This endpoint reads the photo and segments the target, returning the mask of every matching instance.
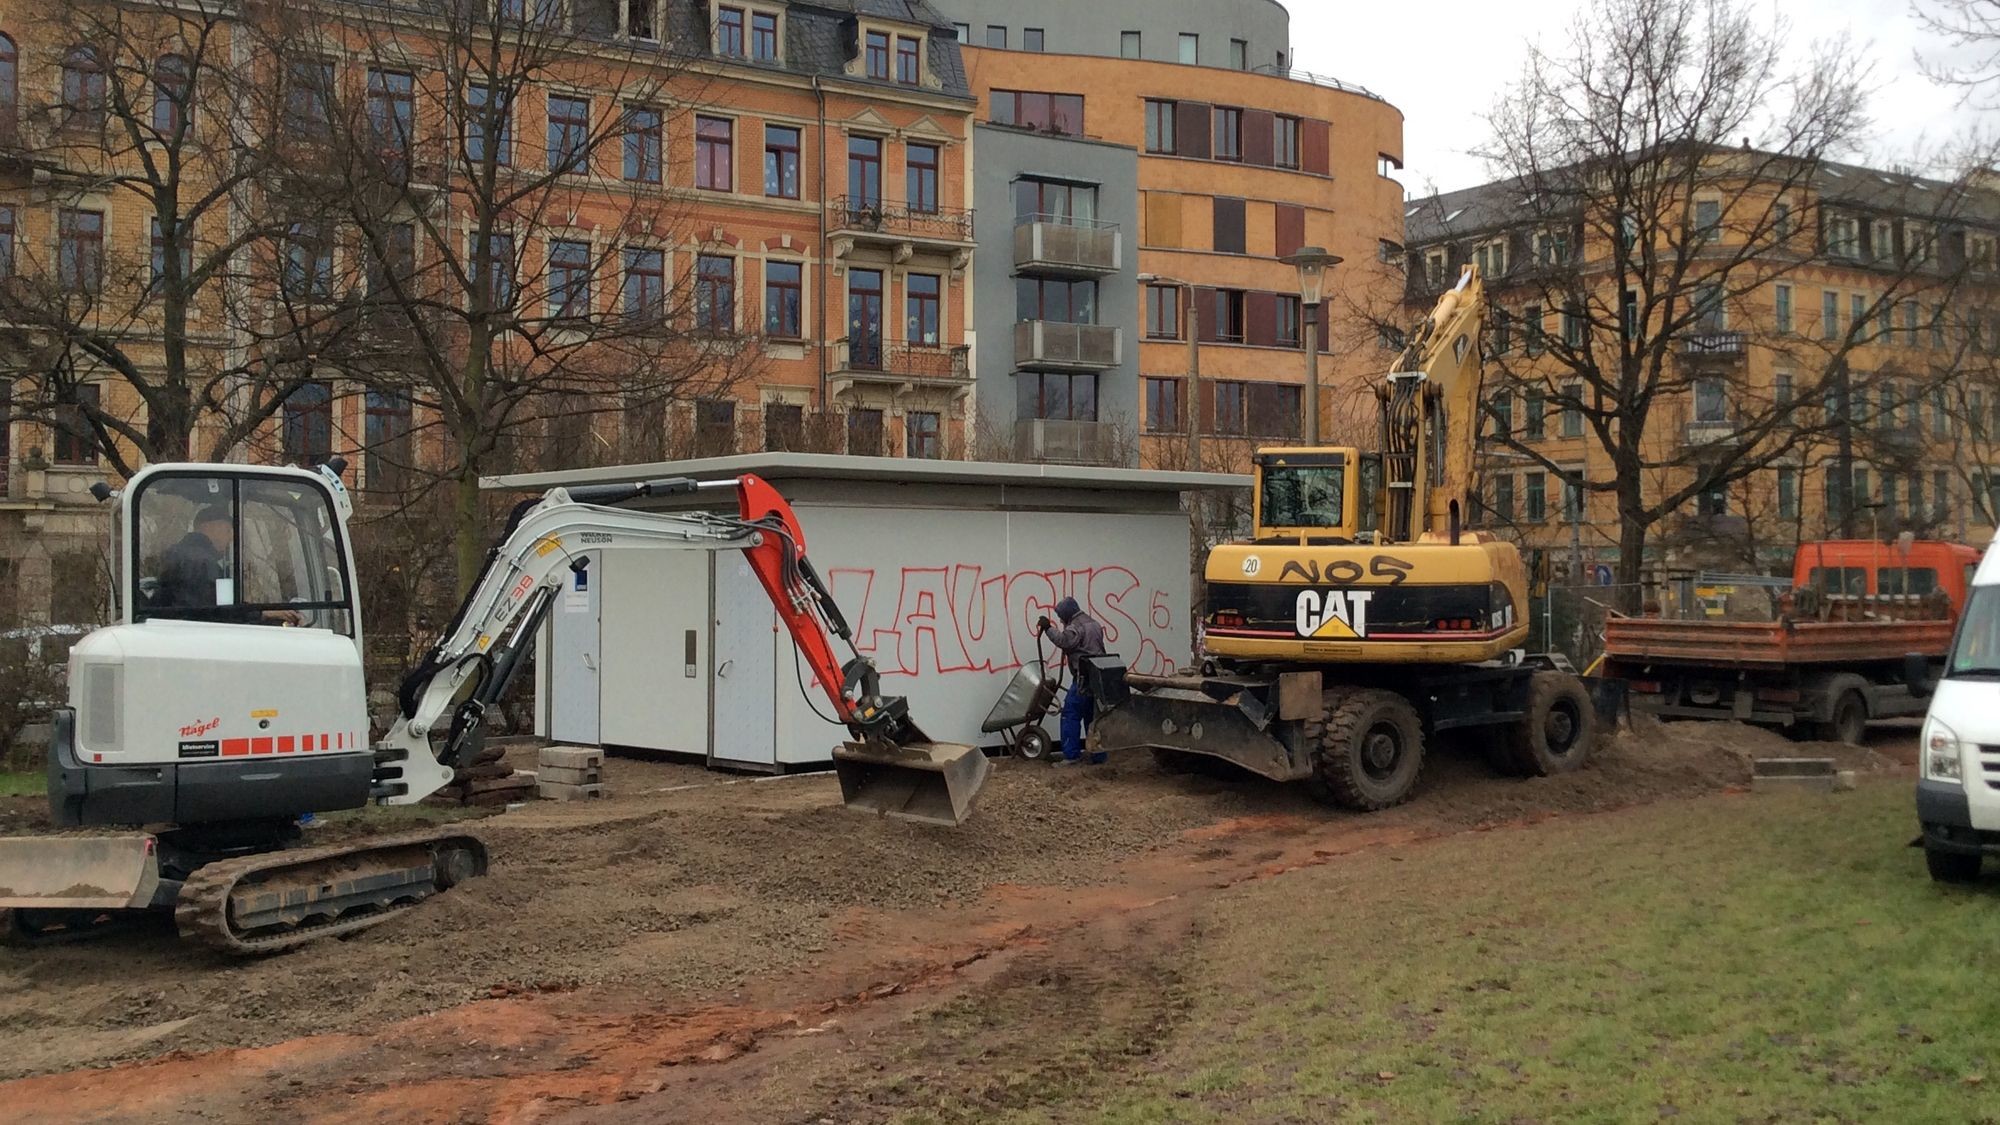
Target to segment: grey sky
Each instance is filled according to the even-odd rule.
[[[1538,38],[1550,51],[1560,51],[1579,5],[1571,0],[1442,0],[1428,4],[1335,2],[1331,0],[1288,0],[1298,66],[1364,85],[1394,103],[1405,114],[1405,188],[1413,194],[1471,186],[1491,178],[1483,162],[1469,153],[1489,135],[1485,116],[1495,100],[1519,74],[1529,40]],[[1941,88],[1923,76],[1912,56],[1920,47],[1935,54],[1942,48],[1919,27],[1904,0],[1816,0],[1812,5],[1785,5],[1798,58],[1806,55],[1814,41],[1846,33],[1871,63],[1873,137],[1864,151],[1839,156],[1880,164],[1905,162],[1907,153],[1938,145],[1983,119],[1977,111],[1958,106],[1958,91]]]

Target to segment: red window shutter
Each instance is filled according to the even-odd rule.
[[[1216,252],[1241,254],[1246,252],[1246,201],[1239,198],[1217,196],[1213,199],[1214,219],[1213,247]]]
[[[1305,211],[1302,206],[1282,204],[1276,204],[1275,209],[1276,224],[1275,239],[1276,256],[1282,257],[1293,253],[1305,245]]]
[[[1245,163],[1256,166],[1269,167],[1274,164],[1274,145],[1275,115],[1272,111],[1251,109],[1243,112],[1241,149]]]
[[[1322,175],[1330,175],[1330,124],[1325,120],[1308,119],[1301,122],[1301,165],[1304,172]]]
[[[1318,310],[1316,335],[1320,352],[1325,353],[1329,351],[1329,328],[1330,312],[1328,304],[1323,302]]]
[[[1276,332],[1277,307],[1276,294],[1269,292],[1252,291],[1245,295],[1245,342],[1254,346],[1275,347],[1277,343]]]
[[[1182,101],[1177,104],[1177,156],[1208,160],[1211,153],[1212,106],[1208,103]]]
[[[1199,339],[1203,342],[1216,342],[1218,338],[1217,332],[1219,311],[1218,306],[1218,290],[1199,286],[1195,291],[1196,308],[1199,312]]]

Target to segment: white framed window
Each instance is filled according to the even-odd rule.
[[[1871,258],[1879,262],[1892,260],[1895,256],[1894,245],[1894,236],[1895,224],[1889,220],[1884,219],[1875,221],[1871,224],[1870,237]]]
[[[1827,217],[1825,227],[1825,249],[1828,256],[1856,259],[1860,254],[1859,223],[1853,216],[1833,214]]]
[[[1507,266],[1507,244],[1505,238],[1500,238],[1481,243],[1474,249],[1474,262],[1483,277],[1496,278],[1505,274]]]

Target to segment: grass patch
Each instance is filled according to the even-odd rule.
[[[45,772],[38,771],[0,772],[0,797],[38,797],[46,794],[47,780]]]
[[[1349,858],[1213,896],[1171,959],[1176,997],[1125,1051],[1105,1035],[1139,1029],[1093,1021],[1071,987],[1062,1017],[1026,1034],[1057,1068],[968,1046],[1021,1036],[1034,1007],[999,987],[913,1025],[901,1057],[928,1059],[926,1083],[890,1068],[903,1093],[847,1089],[845,1097],[900,1121],[1386,1122],[1587,1120],[2000,1122],[2000,999],[1990,961],[2000,924],[2000,879],[1962,890],[1933,886],[1909,841],[1915,830],[1909,785],[1897,781],[1835,798],[1713,798],[1493,832]],[[1030,1106],[992,1092],[1025,1088],[1047,1097]],[[1130,989],[1106,966],[1106,987]]]

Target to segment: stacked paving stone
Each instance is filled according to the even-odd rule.
[[[545,799],[566,801],[603,798],[610,794],[602,779],[603,754],[601,750],[567,746],[551,746],[542,749],[535,777],[539,796]]]
[[[536,788],[536,775],[531,772],[514,770],[503,762],[505,746],[490,745],[482,749],[472,762],[456,770],[453,782],[425,799],[424,803],[444,807],[470,807],[497,806],[533,799]]]

